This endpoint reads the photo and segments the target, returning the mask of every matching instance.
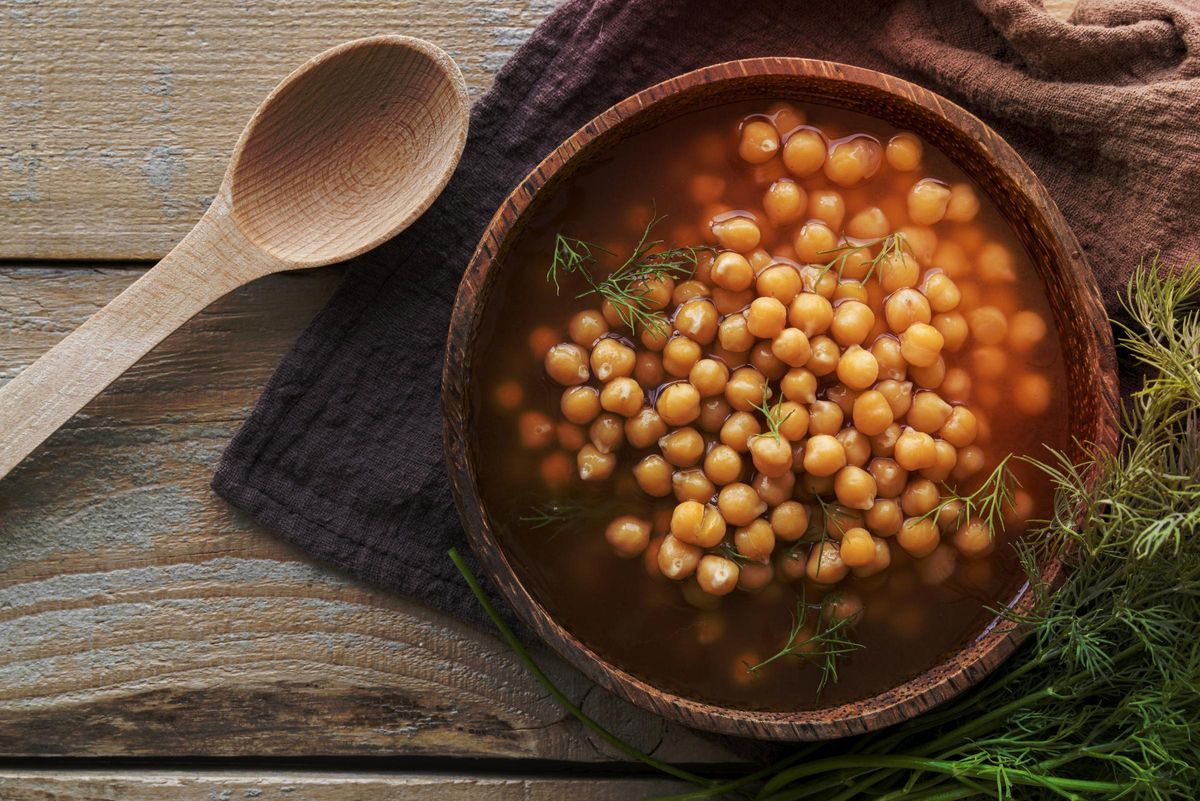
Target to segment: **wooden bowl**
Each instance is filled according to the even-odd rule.
[[[898,128],[912,130],[943,151],[979,184],[1015,229],[1037,268],[1052,307],[1065,358],[1070,397],[1070,432],[1075,439],[1115,449],[1118,395],[1115,354],[1101,296],[1076,240],[1048,193],[1018,154],[984,123],[958,106],[914,84],[870,70],[806,59],[766,58],[721,63],[668,80],[620,102],[585,125],[537,166],[501,205],[487,229],[459,287],[449,333],[443,381],[446,444],[450,477],[468,538],[489,575],[524,620],[559,653],[597,683],[636,704],[687,725],[728,734],[779,740],[816,740],[865,732],[900,722],[966,690],[996,668],[1016,647],[1022,634],[999,621],[941,663],[891,689],[860,701],[809,711],[748,711],[709,704],[658,689],[613,665],[562,627],[530,593],[498,542],[478,492],[469,396],[478,325],[506,251],[540,193],[550,191],[617,141],[688,111],[756,96],[817,102],[880,117]],[[1019,609],[1027,606],[1029,600],[1024,587],[1008,602]],[[1044,565],[1046,578],[1057,576],[1059,563]]]

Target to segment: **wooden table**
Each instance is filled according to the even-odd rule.
[[[628,799],[675,786],[632,769],[559,709],[495,637],[339,574],[283,544],[215,497],[208,485],[215,463],[285,349],[333,291],[339,269],[266,278],[218,302],[152,352],[0,485],[0,799],[180,799],[556,799],[565,795],[563,770],[591,777],[578,797]],[[126,286],[188,231],[207,203],[241,127],[266,90],[304,58],[338,41],[379,32],[404,32],[444,46],[461,66],[476,97],[557,0],[292,0],[284,2],[107,0],[103,3],[44,0],[6,4],[0,37],[0,382],[12,376]],[[583,708],[632,742],[666,760],[711,764],[736,760],[715,743],[619,702],[546,652],[535,655]],[[1075,0],[1049,3],[1063,16]]]

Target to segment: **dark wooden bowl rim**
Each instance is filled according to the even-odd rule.
[[[1073,433],[1110,450],[1116,445],[1117,387],[1115,354],[1101,296],[1076,240],[1051,197],[1022,159],[989,127],[961,107],[912,83],[867,69],[807,59],[761,58],[716,64],[663,82],[621,101],[588,123],[545,158],[503,202],[489,225],[463,277],[453,311],[443,378],[443,400],[448,468],[461,518],[473,549],[489,575],[524,620],[563,657],[603,687],[636,704],[682,724],[717,732],[776,740],[824,740],[873,730],[905,720],[963,692],[997,667],[1018,645],[1024,634],[998,620],[942,662],[891,689],[858,701],[810,711],[753,711],[714,705],[664,691],[613,665],[561,626],[525,587],[495,536],[478,494],[474,456],[471,451],[469,381],[477,327],[508,238],[537,193],[565,167],[590,157],[590,150],[639,128],[637,123],[747,96],[785,97],[847,107],[915,129],[950,156],[997,202],[1030,251],[1051,302],[1067,359]],[[1008,603],[1018,610],[1029,607],[1029,594],[1023,586]],[[1044,565],[1043,576],[1052,582],[1062,567],[1057,561]],[[706,102],[692,102],[693,95],[704,95]]]

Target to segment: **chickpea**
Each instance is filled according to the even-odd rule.
[[[580,479],[586,481],[600,481],[605,480],[611,476],[615,468],[617,459],[615,454],[602,452],[591,444],[585,444],[577,454],[577,468]]]
[[[742,254],[732,251],[724,251],[717,255],[712,267],[711,280],[715,286],[734,292],[742,292],[750,287],[754,279],[754,272],[748,260]]]
[[[721,322],[719,328],[719,342],[722,348],[737,353],[746,352],[755,344],[756,338],[749,330],[746,317],[740,313],[725,317]]]
[[[713,304],[719,315],[731,315],[736,312],[740,312],[747,308],[755,296],[752,287],[739,292],[734,292],[718,287],[714,287],[711,292]]]
[[[828,400],[820,400],[811,403],[809,409],[809,433],[815,435],[821,434],[832,435],[840,431],[844,420],[844,411],[835,403]]]
[[[647,323],[639,333],[639,340],[647,350],[656,352],[662,351],[670,340],[672,334],[670,322],[660,314],[651,315],[652,321]]]
[[[717,396],[704,399],[701,403],[701,412],[696,422],[701,430],[713,433],[719,432],[732,410],[723,396]]]
[[[830,327],[830,333],[835,341],[842,346],[859,345],[865,341],[875,323],[875,315],[866,304],[857,300],[846,300],[839,303],[833,312]]]
[[[596,340],[608,333],[609,327],[602,314],[598,310],[590,309],[575,313],[568,324],[568,333],[574,343],[584,348],[592,347]]]
[[[947,370],[945,361],[940,355],[931,366],[916,366],[910,365],[909,374],[915,385],[924,389],[938,389],[941,385]]]
[[[915,289],[907,288],[902,288],[891,294],[886,301],[884,308],[886,321],[890,330],[897,334],[901,334],[913,325],[919,323],[928,324],[931,319],[931,311],[930,304],[925,295]]]
[[[688,280],[678,283],[672,293],[671,299],[671,303],[676,306],[681,305],[692,299],[706,297],[709,293],[709,287],[704,283],[698,280]]]
[[[957,529],[964,509],[964,504],[958,500],[951,500],[940,503],[938,511],[934,516],[940,532],[944,534],[953,531]]]
[[[880,382],[875,389],[883,395],[889,404],[895,419],[903,417],[907,414],[911,406],[913,394],[913,383],[907,381],[885,380]]]
[[[944,349],[950,352],[957,352],[966,341],[969,331],[968,325],[965,317],[957,312],[935,314],[932,320],[932,325],[943,335]]]
[[[775,572],[774,567],[770,562],[763,563],[749,562],[740,566],[740,573],[737,587],[745,592],[758,593],[773,582]]]
[[[867,530],[862,528],[850,528],[844,535],[839,546],[839,554],[843,563],[849,568],[861,568],[869,565],[875,560],[875,540]]]
[[[950,188],[941,181],[930,178],[926,178],[919,181],[911,187],[906,199],[909,219],[914,223],[920,225],[933,225],[942,220],[945,215],[951,195]]]
[[[932,511],[940,501],[940,494],[936,484],[928,479],[921,478],[910,481],[900,497],[901,508],[906,516],[913,517],[920,517]]]
[[[561,421],[555,428],[556,437],[560,446],[565,449],[571,451],[578,451],[587,441],[587,437],[581,426],[565,421]]]
[[[632,471],[638,485],[645,493],[654,497],[666,497],[672,493],[672,468],[660,455],[654,454],[646,457],[633,467]]]
[[[696,420],[700,412],[700,395],[697,389],[688,382],[676,382],[665,387],[658,397],[656,404],[656,410],[663,421],[669,426],[680,426],[687,425]]]
[[[865,522],[870,531],[879,537],[892,537],[900,531],[904,519],[903,514],[897,501],[890,499],[878,499],[866,513]]]
[[[994,306],[983,306],[968,313],[967,318],[971,335],[977,343],[990,346],[998,345],[1004,341],[1007,335],[1008,322],[1003,312]]]
[[[600,413],[600,397],[597,389],[587,386],[575,386],[567,388],[561,397],[560,406],[564,418],[573,423],[580,424],[587,424]]]
[[[796,328],[786,328],[775,337],[770,346],[775,357],[787,365],[793,367],[800,367],[807,363],[811,356],[811,348],[807,335],[802,331]]]
[[[800,219],[806,209],[807,197],[805,190],[793,180],[786,178],[782,178],[773,182],[768,188],[762,201],[763,209],[771,223],[777,226],[787,225]]]
[[[854,389],[865,389],[874,383],[878,375],[879,370],[877,361],[870,351],[864,349],[858,345],[851,345],[841,356],[837,364],[836,370],[838,378],[845,386]]]
[[[825,541],[813,547],[810,552],[806,567],[806,576],[815,583],[828,585],[835,584],[845,578],[850,569],[841,558],[839,545],[835,542]]]
[[[701,173],[692,176],[689,180],[689,197],[693,203],[700,205],[706,205],[717,203],[724,196],[726,188],[726,180],[717,175]]]
[[[861,468],[867,464],[871,457],[872,453],[870,438],[853,428],[849,427],[839,432],[836,437],[842,444],[845,451],[848,465]]]
[[[976,257],[976,269],[979,277],[985,284],[1010,283],[1016,281],[1015,260],[1010,250],[1000,243],[991,242],[984,245]]]
[[[954,409],[936,393],[928,391],[916,392],[905,421],[918,431],[932,434],[939,431],[951,416]]]
[[[721,428],[719,436],[721,442],[736,451],[743,453],[749,451],[749,442],[751,438],[761,433],[762,429],[756,417],[745,411],[737,411],[729,416]]]
[[[947,400],[962,402],[966,401],[971,397],[972,381],[969,373],[961,367],[948,368],[940,388],[941,393]]]
[[[914,367],[930,367],[937,362],[944,344],[944,339],[941,333],[931,325],[918,322],[909,326],[900,334],[901,352],[905,359]]]
[[[756,248],[761,240],[761,229],[751,217],[738,214],[713,221],[710,228],[720,247],[746,254]]]
[[[769,297],[778,300],[783,306],[784,319],[786,319],[787,305],[798,295],[802,288],[802,280],[800,274],[793,265],[786,263],[778,263],[768,267],[758,273],[755,285],[755,290],[760,297]]]
[[[922,584],[929,586],[936,586],[944,583],[953,576],[956,566],[957,559],[955,549],[947,545],[938,545],[931,554],[914,562],[914,568]]]
[[[935,443],[935,464],[920,471],[922,477],[935,482],[943,482],[949,478],[957,462],[957,449],[952,445],[944,440],[938,439]]]
[[[789,369],[787,364],[776,357],[772,349],[772,342],[768,340],[761,340],[750,351],[750,364],[769,381],[781,379]]]
[[[967,183],[957,183],[950,186],[950,195],[944,218],[949,221],[963,223],[972,221],[976,216],[980,208],[980,203],[973,188]]]
[[[777,437],[770,434],[762,434],[752,438],[749,443],[750,451],[754,466],[759,472],[772,477],[781,476],[791,471],[793,460],[792,447],[790,442],[781,436]]]
[[[1051,401],[1052,389],[1049,381],[1042,373],[1024,373],[1016,379],[1013,389],[1013,399],[1018,409],[1026,415],[1038,415],[1044,413],[1049,406]]]
[[[888,142],[885,153],[888,164],[895,170],[899,172],[912,172],[920,166],[923,152],[922,142],[913,134],[906,132],[902,132],[893,136]]]
[[[814,220],[806,223],[800,227],[793,240],[793,245],[800,261],[807,264],[821,264],[829,261],[829,253],[838,246],[838,240],[832,229],[823,222]]]
[[[956,448],[963,448],[969,446],[975,441],[978,429],[976,417],[972,411],[964,406],[955,406],[947,419],[938,431],[940,437]]]
[[[810,421],[808,410],[797,402],[785,401],[780,403],[775,407],[775,411],[780,421],[778,428],[780,434],[783,438],[794,442],[801,439],[807,434]]]
[[[619,377],[608,382],[600,392],[600,403],[603,409],[630,418],[642,409],[645,398],[645,393],[639,384],[631,378]]]
[[[848,465],[836,473],[835,482],[835,493],[839,503],[848,508],[853,509],[868,510],[874,505],[876,494],[876,482],[869,472],[859,467]]]
[[[836,370],[841,357],[840,349],[834,340],[824,335],[819,335],[810,339],[811,356],[805,367],[816,376],[823,376],[831,374]]]
[[[939,243],[938,234],[930,226],[906,225],[897,229],[897,233],[903,236],[905,245],[921,266],[930,266],[933,262],[933,258]]]
[[[706,299],[695,299],[685,303],[677,309],[674,319],[675,328],[682,334],[700,344],[707,344],[713,341],[718,329],[718,313],[712,302]]]
[[[677,500],[682,501],[690,500],[707,503],[716,492],[716,488],[701,469],[676,470],[672,476],[672,489]]]
[[[727,522],[735,526],[745,526],[768,510],[767,505],[761,499],[756,491],[750,485],[738,482],[729,484],[722,488],[718,495],[718,507],[722,515]]]
[[[763,403],[770,393],[764,376],[753,367],[743,367],[736,370],[731,374],[725,387],[725,397],[733,409],[741,411],[750,411]]]
[[[802,368],[795,368],[787,372],[781,381],[781,391],[788,400],[800,403],[812,403],[815,399],[817,384],[816,376],[809,370]]]
[[[853,389],[839,383],[835,383],[827,388],[825,394],[825,400],[832,402],[839,408],[844,418],[852,414],[853,405],[859,394],[861,394],[859,390]]]
[[[880,260],[878,271],[880,283],[885,292],[891,293],[904,288],[912,288],[918,284],[920,277],[920,263],[906,250],[902,250],[898,253],[892,253]]]
[[[771,297],[759,297],[753,301],[746,313],[747,330],[756,337],[768,339],[777,336],[785,328],[787,321],[787,307],[778,299]]]
[[[764,519],[756,519],[746,526],[737,528],[734,534],[734,543],[738,553],[749,559],[764,562],[768,560],[775,547],[775,534],[770,523]]]
[[[670,528],[671,535],[683,542],[705,548],[715,547],[724,538],[726,531],[726,521],[713,506],[689,500],[678,504],[672,513]]]
[[[1022,529],[1032,517],[1034,510],[1034,501],[1030,493],[1019,488],[1013,491],[1012,503],[1004,512],[1004,522],[1006,529]]]
[[[788,311],[788,321],[792,327],[799,329],[810,339],[829,330],[833,320],[834,312],[832,305],[828,299],[817,294],[809,292],[802,292],[793,300]]]
[[[868,390],[860,395],[854,402],[852,417],[855,428],[868,437],[880,434],[895,420],[891,405],[883,394],[877,390]]]
[[[690,355],[681,357],[680,363],[676,364],[674,370],[668,367],[668,372],[677,376],[686,376],[702,397],[709,397],[722,393],[728,378],[728,369],[723,363],[713,359],[698,359],[692,362],[687,372],[676,372],[683,367],[683,363]],[[671,356],[671,344],[664,352],[664,365]],[[699,346],[692,343],[696,349],[696,355],[699,356]]]
[[[648,448],[655,444],[668,430],[667,426],[656,411],[649,407],[642,407],[638,412],[628,418],[624,423],[625,438],[636,448]]]
[[[936,549],[940,541],[940,537],[936,523],[931,519],[922,519],[910,517],[904,521],[896,537],[897,541],[902,548],[912,556],[918,559],[929,555]]]
[[[811,474],[820,477],[833,475],[846,466],[846,454],[843,445],[833,436],[826,434],[818,434],[811,437],[806,443],[803,462],[804,470]]]
[[[884,498],[894,498],[900,496],[907,486],[908,480],[908,471],[900,467],[893,459],[885,457],[877,457],[872,459],[868,468],[876,483],[877,495]]]
[[[822,222],[832,231],[840,230],[845,216],[845,203],[842,195],[835,190],[829,189],[815,189],[809,192],[807,215],[809,219]]]
[[[994,539],[988,525],[978,518],[973,518],[960,526],[953,536],[953,544],[965,558],[978,558],[990,554],[994,548]]]
[[[634,369],[633,375],[636,381],[645,388],[656,387],[663,382],[664,373],[661,356],[653,352],[644,351],[638,354]]]
[[[869,293],[866,287],[859,280],[853,279],[847,279],[838,282],[832,298],[833,302],[849,300],[867,304],[869,300]]]
[[[1022,310],[1014,314],[1009,322],[1008,333],[1008,345],[1014,350],[1020,352],[1028,352],[1042,342],[1047,332],[1047,324],[1039,313],[1027,310]]]
[[[649,543],[651,530],[650,522],[635,517],[626,515],[615,518],[606,528],[605,537],[620,558],[635,558],[643,552]]]
[[[970,366],[976,378],[986,381],[1000,379],[1005,376],[1008,370],[1008,360],[1007,353],[1001,348],[997,346],[980,346],[973,348],[969,355]]]
[[[559,343],[549,348],[545,355],[545,367],[549,376],[559,384],[565,386],[571,386],[585,383],[590,377],[587,353],[578,345],[571,343]]]
[[[824,136],[815,128],[804,128],[791,132],[783,146],[782,155],[784,165],[791,174],[797,177],[807,177],[819,171],[826,160],[827,146]]]
[[[781,503],[771,510],[770,517],[770,522],[774,536],[779,539],[790,542],[795,541],[803,537],[809,527],[810,517],[808,509],[802,504],[793,500],[788,500]]]
[[[528,338],[528,343],[534,358],[539,359],[544,358],[547,354],[559,341],[559,333],[550,326],[538,326],[531,331]]]
[[[864,209],[853,216],[846,225],[846,232],[849,236],[861,239],[876,239],[884,237],[892,228],[891,224],[884,212],[875,205]]]
[[[596,418],[589,430],[589,436],[596,449],[602,453],[608,453],[618,451],[624,440],[624,427],[620,418],[613,414],[605,413]]]
[[[697,582],[704,591],[715,596],[723,596],[733,591],[738,585],[740,569],[734,561],[714,554],[707,554],[702,557],[696,571]]]
[[[524,447],[531,450],[539,450],[550,446],[554,438],[554,426],[550,418],[538,411],[531,410],[521,413],[518,419],[518,429],[521,442]]]
[[[507,380],[498,384],[494,391],[493,398],[498,407],[506,411],[513,411],[520,406],[524,399],[524,391],[519,382],[515,380]]]
[[[894,459],[901,467],[910,472],[933,466],[936,462],[936,449],[933,438],[928,434],[905,427],[895,444]]]
[[[814,498],[832,494],[835,479],[835,475],[817,476],[807,472],[800,472],[800,480],[801,484],[799,497],[806,498]],[[801,467],[803,460],[803,452],[800,456]]]
[[[743,471],[743,462],[737,451],[727,445],[719,444],[710,449],[704,460],[704,473],[715,485],[725,485],[738,481]]]
[[[858,135],[831,144],[824,167],[824,173],[829,180],[842,187],[850,187],[870,178],[878,171],[882,158],[882,149],[878,141],[867,135]]]
[[[675,281],[672,277],[665,275],[654,275],[635,280],[631,284],[631,289],[639,298],[648,310],[659,311],[670,305],[675,287]]]
[[[871,564],[853,569],[854,575],[859,578],[868,578],[883,572],[890,566],[891,558],[890,548],[886,540],[873,538],[874,554]]]
[[[561,451],[555,451],[544,457],[539,466],[539,474],[544,484],[553,489],[560,489],[570,482],[572,471],[571,461],[567,454]]]
[[[672,338],[662,352],[662,362],[665,372],[677,378],[687,377],[695,364],[700,360],[702,353],[700,345],[684,336],[677,336]]]
[[[659,547],[657,563],[660,572],[669,579],[680,580],[688,577],[695,571],[703,553],[701,549],[696,546],[680,541],[672,535],[667,535]]]
[[[657,579],[662,575],[658,565],[658,557],[661,546],[665,538],[663,535],[656,535],[651,538],[646,548],[641,555],[643,568],[647,576],[653,579]],[[655,531],[658,530],[656,525]]]
[[[744,123],[741,128],[738,150],[739,156],[748,163],[756,165],[763,164],[771,160],[780,150],[779,134],[772,123],[759,119],[753,119]]]
[[[676,429],[662,437],[658,443],[664,458],[673,465],[680,467],[691,467],[698,464],[704,454],[705,444],[703,437],[695,428],[689,427]]]
[[[985,457],[982,449],[975,445],[971,445],[959,450],[956,465],[951,475],[957,480],[963,481],[978,473],[984,467]]]

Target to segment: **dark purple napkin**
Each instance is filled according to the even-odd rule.
[[[488,220],[505,195],[540,159],[585,122],[617,101],[660,80],[714,62],[754,56],[803,56],[851,63],[906,77],[963,105],[997,128],[1034,168],[1073,225],[1114,310],[1118,293],[1140,258],[1159,249],[1169,262],[1200,254],[1200,44],[1200,10],[1192,3],[1151,0],[1082,1],[1070,22],[1059,22],[1026,0],[947,0],[729,3],[725,0],[570,0],[548,18],[498,75],[494,87],[475,106],[463,162],[438,202],[412,228],[387,245],[350,263],[340,290],[285,357],[250,417],[224,455],[212,484],[218,493],[302,548],[373,583],[417,598],[458,616],[480,620],[482,614],[445,554],[449,547],[465,543],[444,472],[439,394],[444,339],[458,280]]]

